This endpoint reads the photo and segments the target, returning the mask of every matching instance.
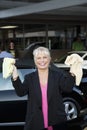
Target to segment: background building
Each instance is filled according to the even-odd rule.
[[[0,41],[2,41],[8,45],[7,43],[12,39],[14,39],[15,42],[17,47],[20,51],[22,50],[30,44],[32,44],[34,42],[46,42],[47,47],[48,47],[52,50],[57,50],[62,52],[71,50],[72,44],[73,39],[78,35],[80,35],[86,47],[87,45],[87,0],[72,0],[74,1],[66,0],[19,0],[1,0],[0,3]]]

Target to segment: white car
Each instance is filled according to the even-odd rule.
[[[80,55],[83,59],[82,69],[83,67],[83,69],[87,69],[87,51],[73,51],[69,52],[65,55],[63,57],[59,58],[59,60],[54,63],[57,67],[61,68],[65,68],[65,69],[70,67],[64,63],[67,57],[68,56],[72,54],[76,54]]]

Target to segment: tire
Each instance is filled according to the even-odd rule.
[[[76,100],[72,99],[74,98],[66,97],[68,98],[64,98],[63,101],[63,102],[65,106],[65,111],[67,115],[67,120],[71,120],[77,118],[80,111],[80,107]]]

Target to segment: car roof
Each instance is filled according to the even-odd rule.
[[[84,58],[85,58],[86,55],[87,57],[87,51],[71,51],[67,53],[70,54],[76,54],[74,53],[79,54],[84,54],[82,55],[81,55],[83,59]]]
[[[81,54],[87,53],[87,51],[70,51],[67,53],[81,53],[79,54],[83,53]]]
[[[15,64],[17,67],[17,68],[21,69],[26,68],[30,68],[28,69],[32,68],[30,69],[35,68],[34,60],[32,59],[25,58],[27,59],[22,58],[21,59],[17,59]],[[3,60],[4,59],[0,58],[0,73],[2,70]]]
[[[33,43],[32,43],[25,48],[23,54],[22,58],[29,58],[33,59],[33,50],[38,47],[41,46],[47,47],[46,46],[46,42],[35,42]]]

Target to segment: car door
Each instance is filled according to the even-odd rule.
[[[9,126],[22,125],[24,124],[26,112],[26,108],[27,96],[20,97],[18,96],[17,95],[12,85],[11,78],[12,77],[6,78],[8,79],[3,79],[2,74],[0,71],[0,126]],[[24,75],[27,73],[29,73],[33,71],[30,69],[21,69],[19,70],[18,71],[19,75],[22,81],[24,80]]]

